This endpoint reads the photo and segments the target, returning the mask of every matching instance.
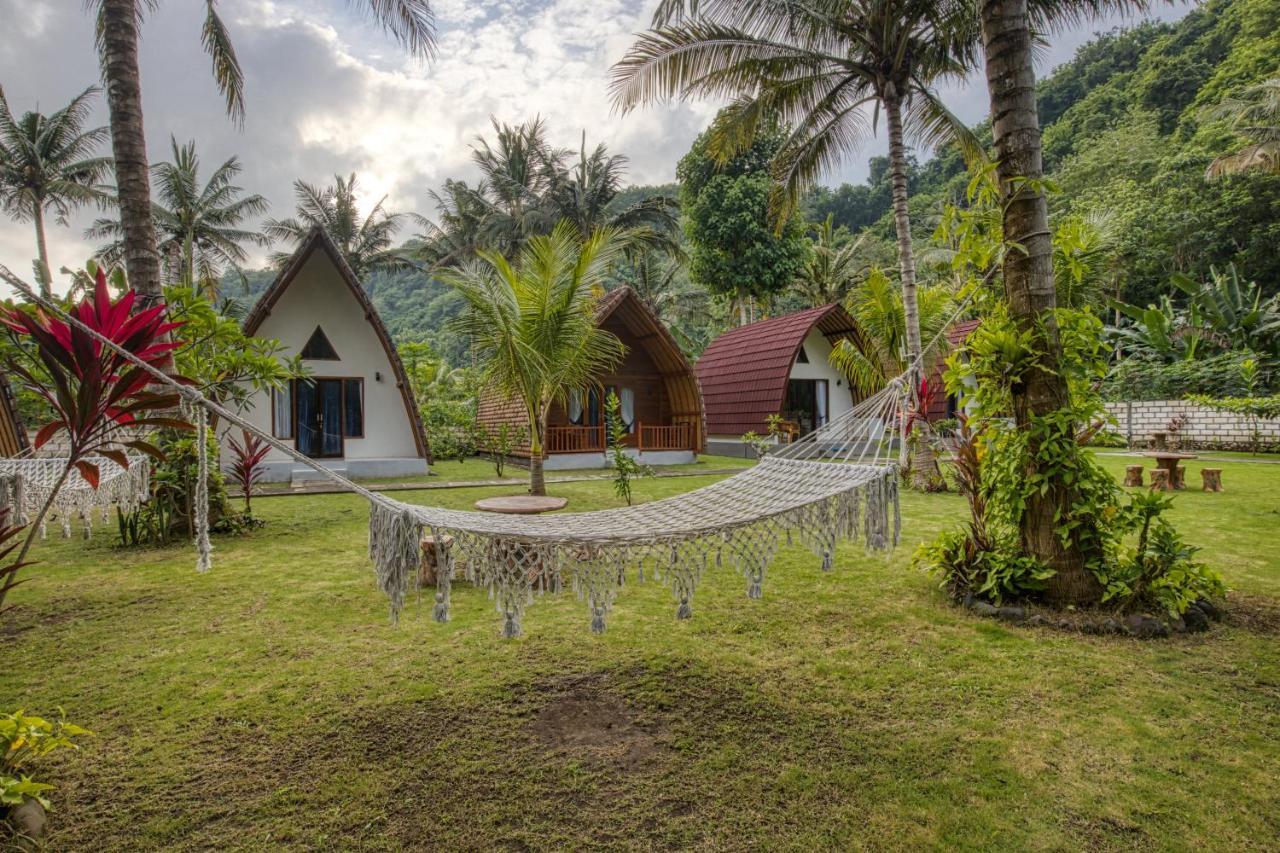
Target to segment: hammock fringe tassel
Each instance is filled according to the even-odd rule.
[[[794,541],[807,547],[829,572],[838,542],[861,540],[869,551],[885,551],[897,544],[899,531],[898,478],[895,468],[882,467],[858,484],[826,497],[733,525],[647,538],[554,536],[540,537],[521,533],[503,534],[427,522],[420,516],[433,508],[385,502],[370,505],[369,550],[379,586],[389,599],[391,620],[396,622],[419,572],[423,536],[430,534],[436,544],[436,584],[433,620],[445,623],[449,618],[451,582],[460,577],[486,589],[502,621],[502,637],[520,637],[525,611],[536,596],[569,587],[585,603],[592,632],[603,633],[617,595],[631,573],[642,582],[646,574],[669,585],[677,604],[676,619],[692,617],[692,599],[702,575],[711,564],[739,572],[746,580],[747,598],[761,599],[768,570],[780,546]],[[777,460],[777,464],[827,466],[827,470],[843,467],[830,463]],[[450,548],[440,544],[452,538]]]

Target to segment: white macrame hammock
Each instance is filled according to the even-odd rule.
[[[55,495],[49,510],[41,524],[41,537],[46,537],[49,523],[60,524],[63,537],[71,537],[73,521],[79,519],[85,539],[90,536],[95,517],[105,523],[113,506],[129,513],[148,499],[150,487],[150,463],[144,455],[130,455],[127,469],[107,457],[88,456],[84,460],[98,467],[100,479],[97,489],[84,479],[77,469],[73,469]],[[24,458],[0,458],[0,509],[10,508],[9,524],[28,524],[34,519],[55,488],[66,466],[66,459],[55,457],[28,457]]]
[[[815,554],[824,570],[831,570],[837,542],[861,540],[870,551],[894,547],[899,539],[898,469],[887,456],[912,384],[902,377],[816,431],[769,454],[754,467],[709,486],[674,497],[620,509],[529,517],[462,511],[405,503],[358,485],[253,426],[242,417],[139,360],[38,295],[14,276],[5,277],[34,301],[95,338],[179,393],[197,420],[203,486],[208,411],[256,435],[291,458],[365,498],[370,503],[369,550],[379,586],[390,600],[392,618],[396,620],[419,573],[424,537],[432,535],[436,551],[435,621],[449,620],[451,582],[459,576],[487,588],[503,621],[503,637],[519,636],[526,607],[537,593],[573,589],[588,605],[592,631],[602,632],[615,597],[630,575],[642,580],[646,571],[668,584],[677,600],[677,618],[689,618],[693,595],[705,570],[723,566],[744,575],[748,597],[760,598],[768,567],[781,544],[799,541]],[[211,557],[205,496],[196,495],[197,570],[209,570]],[[121,492],[124,500],[135,500],[136,491]]]

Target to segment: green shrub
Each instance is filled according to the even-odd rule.
[[[0,714],[0,807],[18,806],[27,798],[35,799],[48,809],[50,805],[44,794],[54,786],[36,781],[23,772],[31,763],[57,749],[78,749],[72,738],[93,734],[87,730],[66,722],[62,716],[51,722],[20,710],[10,714]]]
[[[1217,397],[1248,395],[1249,390],[1241,368],[1243,363],[1256,357],[1247,352],[1230,352],[1209,357],[1166,362],[1154,357],[1129,356],[1112,366],[1102,386],[1104,399],[1115,401],[1174,400],[1193,394],[1205,394]],[[1261,365],[1258,379],[1262,389],[1273,388],[1276,382],[1276,372],[1271,365]]]

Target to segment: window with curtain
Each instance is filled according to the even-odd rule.
[[[570,392],[568,402],[567,411],[570,424],[577,425],[581,425],[583,418],[583,404],[581,392],[575,389]]]
[[[350,438],[364,438],[364,421],[363,380],[358,378],[343,379],[343,436]]]
[[[829,399],[828,380],[816,380],[815,383],[815,428],[820,427],[826,424],[828,419],[828,405]]]
[[[294,435],[293,410],[293,384],[291,380],[281,388],[272,390],[272,433],[275,438],[284,439],[292,439]]]
[[[634,432],[635,428],[635,395],[633,389],[624,387],[618,390],[619,404],[619,413],[624,426],[628,433]]]

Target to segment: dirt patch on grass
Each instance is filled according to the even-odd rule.
[[[636,711],[610,690],[607,676],[593,675],[565,678],[553,683],[546,692],[549,698],[527,727],[535,742],[546,751],[582,757],[593,763],[602,761],[633,770],[652,764],[665,749],[659,740],[666,727],[653,721],[642,723]]]
[[[1226,607],[1225,619],[1228,624],[1261,634],[1273,636],[1280,635],[1280,600],[1266,596],[1233,592],[1228,595]]]

